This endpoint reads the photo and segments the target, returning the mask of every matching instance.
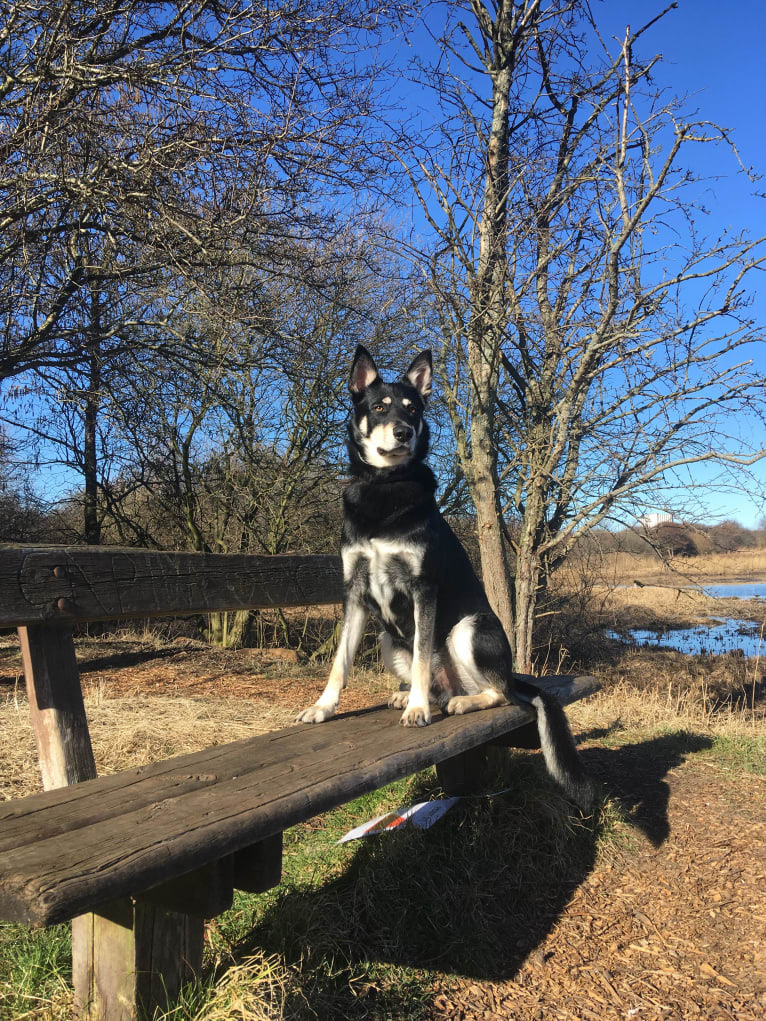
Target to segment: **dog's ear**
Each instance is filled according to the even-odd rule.
[[[431,394],[432,380],[432,358],[430,350],[423,350],[412,362],[405,375],[405,379],[411,383],[418,391],[421,397],[425,399]]]
[[[379,374],[375,363],[371,355],[363,346],[359,345],[356,350],[349,377],[349,389],[353,397],[359,397],[375,380],[379,379]]]

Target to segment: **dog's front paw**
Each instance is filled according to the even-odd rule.
[[[334,708],[325,707],[318,704],[315,704],[300,712],[295,719],[295,723],[311,724],[324,722],[332,717],[335,711]]]
[[[459,715],[470,711],[470,697],[464,696],[455,696],[450,699],[446,707],[446,712],[451,715]]]
[[[388,700],[388,707],[392,709],[400,710],[406,707],[409,697],[409,691],[406,690],[393,693]]]
[[[431,721],[430,711],[426,708],[418,706],[408,706],[405,710],[400,721],[401,725],[407,727],[423,727],[429,725]]]

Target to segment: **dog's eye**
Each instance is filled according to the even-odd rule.
[[[387,409],[385,405],[383,403],[375,405],[374,410],[377,413],[382,413],[386,411]]]
[[[413,405],[409,405],[406,410],[408,415],[413,416],[417,413],[417,408]]]

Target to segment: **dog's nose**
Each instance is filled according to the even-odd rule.
[[[396,440],[402,443],[408,442],[411,438],[414,432],[413,428],[408,425],[398,425],[393,428],[393,433]]]

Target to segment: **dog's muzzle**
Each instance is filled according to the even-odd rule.
[[[402,458],[410,455],[411,451],[409,445],[403,444],[389,450],[384,449],[380,447],[376,448],[378,454],[382,457],[397,457]]]

